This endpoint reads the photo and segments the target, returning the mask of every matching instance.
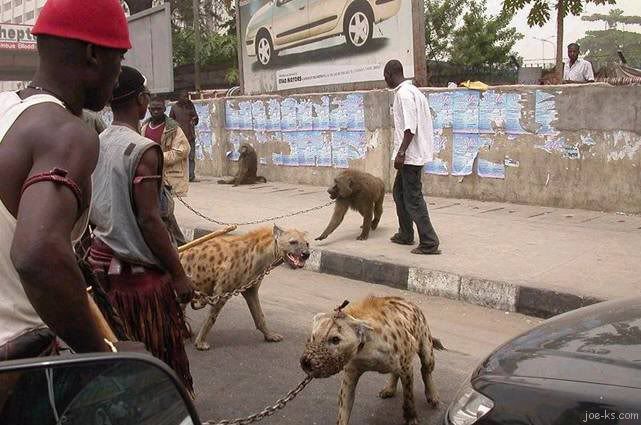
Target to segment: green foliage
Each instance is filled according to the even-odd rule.
[[[468,0],[468,9],[463,18],[463,24],[453,33],[451,53],[451,63],[477,67],[488,66],[494,67],[506,66],[512,63],[510,58],[512,49],[517,41],[524,37],[519,33],[510,24],[513,15],[504,11],[497,16],[486,16],[486,0]]]
[[[237,41],[235,35],[209,33],[209,34],[201,32],[201,48],[199,58],[200,65],[219,64],[235,64],[237,59]],[[195,40],[193,28],[183,28],[173,30],[174,66],[194,63],[194,44]]]
[[[609,29],[616,29],[619,24],[641,24],[641,16],[623,16],[623,10],[614,8],[610,11],[608,15],[600,14],[595,14],[587,16],[583,16],[580,18],[584,21],[603,21],[607,23]]]
[[[457,21],[461,14],[463,7],[467,2],[467,0],[425,0],[425,29],[426,51],[427,59],[442,61],[448,58],[451,45],[452,35],[456,26]]]
[[[641,68],[641,34],[627,31],[622,31],[615,29],[598,31],[588,31],[585,37],[577,41],[586,55],[586,59],[594,63],[602,63],[618,60],[617,51],[620,47],[624,54],[629,65],[636,68]]]
[[[529,6],[530,8],[527,21],[530,27],[537,25],[542,26],[550,20],[551,14],[551,9],[556,9],[560,11],[563,18],[569,14],[577,16],[582,13],[586,4],[591,3],[598,5],[610,4],[615,5],[617,0],[503,0],[503,11],[511,15]]]

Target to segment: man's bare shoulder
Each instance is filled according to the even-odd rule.
[[[95,131],[87,127],[81,119],[58,105],[51,103],[35,105],[23,113],[18,123],[19,131],[19,136],[35,142],[37,146],[55,150],[73,148],[86,154],[97,153],[98,149],[98,137]]]

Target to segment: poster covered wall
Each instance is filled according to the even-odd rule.
[[[396,59],[402,62],[407,77],[414,77],[414,62],[412,20],[412,1],[405,0],[240,0],[239,5],[239,25],[243,83],[246,95],[309,87],[383,80],[383,68],[389,60]]]

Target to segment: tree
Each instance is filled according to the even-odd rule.
[[[510,57],[512,49],[517,41],[523,38],[522,34],[518,33],[515,28],[510,26],[512,15],[504,11],[496,16],[486,16],[486,0],[469,0],[468,9],[463,18],[463,24],[453,33],[451,55],[451,63],[477,67],[488,66],[492,67],[509,65],[513,62]]]
[[[425,0],[425,29],[426,51],[427,59],[441,61],[447,59],[451,45],[452,36],[463,7],[467,0]]]
[[[620,49],[624,54],[629,65],[637,68],[641,68],[641,34],[627,31],[623,31],[615,29],[610,29],[599,31],[587,31],[586,36],[578,40],[582,51],[586,53],[585,58],[594,63],[602,63],[617,58],[617,51]]]
[[[607,23],[609,29],[617,29],[619,24],[634,24],[641,25],[641,16],[623,16],[623,10],[614,8],[610,11],[608,15],[600,14],[596,14],[580,17],[584,21],[603,21]]]
[[[535,25],[542,26],[550,20],[551,14],[551,8],[556,9],[557,21],[556,23],[557,31],[556,68],[558,80],[562,81],[563,63],[563,45],[564,18],[570,13],[577,16],[583,12],[585,4],[592,3],[599,5],[608,4],[616,5],[616,0],[503,0],[503,11],[513,14],[527,6],[531,6],[528,16],[527,22],[531,28]]]
[[[602,62],[617,58],[617,51],[621,50],[625,55],[629,65],[637,68],[641,67],[641,34],[617,29],[620,24],[632,24],[641,25],[641,16],[624,16],[622,9],[612,9],[608,15],[600,14],[595,14],[581,17],[583,21],[597,22],[602,21],[607,24],[608,29],[599,31],[588,31],[584,37],[578,41],[582,49],[586,54],[586,59],[595,62]]]

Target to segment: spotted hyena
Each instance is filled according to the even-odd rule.
[[[269,267],[276,259],[281,258],[294,269],[302,268],[309,257],[309,245],[304,232],[291,229],[285,230],[275,225],[272,229],[268,227],[259,229],[240,236],[222,236],[214,238],[181,253],[180,260],[186,272],[200,291],[209,295],[217,295],[232,291],[247,283]],[[266,341],[277,342],[282,340],[282,336],[270,331],[267,327],[258,296],[260,283],[242,293],[247,303],[256,326],[263,334]],[[198,350],[207,350],[211,347],[205,340],[217,317],[227,300],[222,300],[210,307],[209,315],[197,334],[195,345]]]
[[[375,297],[371,296],[348,308],[339,307],[334,312],[316,315],[313,321],[312,332],[300,361],[302,369],[315,378],[329,377],[343,370],[343,376],[339,399],[338,425],[348,425],[354,399],[355,389],[362,374],[368,370],[390,375],[389,384],[378,394],[383,398],[394,397],[399,378],[403,387],[403,411],[406,424],[413,425],[418,423],[413,395],[413,356],[418,353],[421,363],[421,372],[428,404],[433,408],[438,407],[438,399],[431,376],[435,362],[433,349],[444,349],[440,341],[432,337],[425,316],[417,306],[399,297]]]

